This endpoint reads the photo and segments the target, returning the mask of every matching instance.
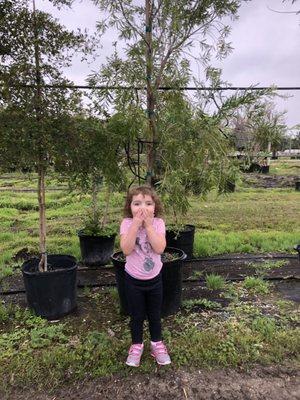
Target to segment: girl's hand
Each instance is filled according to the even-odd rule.
[[[142,210],[138,210],[136,214],[133,217],[133,222],[138,228],[142,226],[144,221],[143,212]]]
[[[145,228],[151,226],[152,226],[154,217],[154,213],[149,210],[143,210],[143,212],[144,224]]]

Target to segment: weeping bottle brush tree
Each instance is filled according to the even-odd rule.
[[[50,162],[59,165],[59,160],[68,158],[66,149],[74,139],[76,134],[73,122],[73,114],[80,111],[80,96],[74,90],[70,93],[65,89],[45,89],[44,84],[53,84],[60,85],[68,83],[62,76],[61,69],[71,63],[71,52],[79,50],[87,52],[91,51],[85,35],[68,31],[48,14],[35,9],[35,0],[29,1],[25,0],[17,1],[5,0],[1,5],[1,27],[7,32],[5,40],[7,51],[1,54],[0,78],[2,89],[0,101],[0,168],[6,170],[12,165],[18,168],[29,167],[37,171],[38,175],[39,233],[39,244],[41,256],[39,267],[40,271],[47,270],[46,227],[45,175]]]
[[[152,183],[156,174],[156,144],[162,139],[158,124],[158,116],[161,100],[159,93],[160,87],[175,87],[186,86],[191,79],[190,63],[186,55],[190,51],[197,55],[196,59],[200,63],[207,65],[213,52],[217,52],[218,57],[225,57],[231,49],[225,40],[230,30],[222,21],[225,17],[234,18],[242,1],[238,0],[226,0],[222,1],[210,0],[180,0],[176,1],[154,0],[127,1],[93,0],[101,9],[109,12],[108,19],[99,22],[98,27],[102,32],[109,26],[115,27],[119,33],[119,39],[125,41],[126,47],[126,59],[118,57],[117,53],[108,59],[108,63],[97,73],[90,77],[90,83],[110,86],[127,85],[146,89],[142,92],[129,94],[117,91],[111,98],[117,110],[121,103],[124,107],[131,102],[136,102],[144,110],[148,125],[144,134],[147,139],[147,171],[146,176],[148,183]],[[102,91],[96,95],[102,98],[107,103],[107,91]],[[214,37],[215,43],[211,43]]]

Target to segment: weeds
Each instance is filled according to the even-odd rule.
[[[207,274],[205,277],[206,281],[206,285],[208,289],[213,290],[219,290],[224,288],[225,284],[225,280],[221,275],[215,274],[211,273],[213,274]]]
[[[8,390],[10,386],[38,385],[45,388],[54,388],[66,382],[78,381],[116,373],[127,374],[123,364],[130,342],[128,319],[116,318],[115,306],[111,307],[111,299],[116,294],[110,290],[102,294],[103,308],[106,312],[105,321],[110,320],[109,325],[105,322],[92,325],[88,315],[83,330],[78,321],[78,316],[69,316],[67,322],[54,324],[35,316],[27,310],[3,304],[0,312],[7,331],[0,334],[0,358],[2,366],[0,373],[0,383]],[[228,311],[228,316],[224,321],[219,313],[210,313],[208,318],[199,313],[180,313],[164,320],[164,339],[171,350],[173,366],[206,367],[248,365],[254,362],[280,362],[286,357],[294,357],[300,349],[299,330],[286,326],[285,330],[274,318],[263,316],[258,308],[250,304],[234,304]],[[204,299],[183,303],[189,310],[196,305],[212,310],[218,306],[213,302]],[[139,372],[150,373],[153,369],[153,361],[146,351]],[[144,338],[149,341],[148,332]],[[109,332],[117,332],[113,336]],[[89,296],[94,294],[89,291]]]
[[[253,268],[254,268],[255,272],[256,273],[258,277],[262,278],[266,276],[266,274],[270,271],[284,266],[288,264],[288,260],[268,261],[268,260],[261,263],[250,263],[247,265]]]
[[[221,308],[220,304],[214,301],[211,301],[207,299],[204,298],[202,299],[184,300],[182,303],[183,308],[190,310],[195,307],[202,307],[206,309],[219,309]]]
[[[203,272],[201,271],[194,270],[192,274],[188,279],[189,280],[196,280],[200,279],[203,275]]]
[[[251,294],[259,294],[264,295],[269,293],[270,291],[270,283],[261,279],[262,278],[258,278],[251,276],[247,277],[246,277],[243,283],[243,287],[248,290]]]

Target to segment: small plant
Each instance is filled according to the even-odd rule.
[[[179,257],[178,253],[174,252],[165,252],[161,255],[161,259],[163,263],[173,261],[178,259]]]
[[[100,183],[94,183],[92,191],[92,202],[90,207],[86,211],[86,215],[83,221],[84,228],[80,231],[83,235],[92,236],[110,236],[114,234],[118,231],[118,224],[115,222],[108,222],[108,214],[111,196],[111,188],[108,186],[106,189],[105,204],[103,209],[100,209],[98,202],[98,198]]]
[[[223,298],[228,299],[232,301],[237,302],[241,296],[242,297],[245,293],[245,289],[242,288],[240,284],[241,283],[228,283],[224,291],[221,295]]]
[[[282,267],[288,264],[288,261],[284,260],[272,261],[267,260],[262,263],[250,263],[248,264],[249,266],[254,268],[257,275],[262,278],[263,277],[271,270]]]
[[[116,287],[110,287],[108,290],[108,292],[112,299],[117,302],[119,301],[119,297],[118,292]]]
[[[206,285],[209,290],[220,290],[224,288],[225,284],[225,280],[221,275],[215,274],[211,273],[213,274],[207,274],[206,277]]]
[[[54,343],[67,343],[68,339],[64,332],[64,324],[57,325],[47,325],[43,327],[33,328],[30,333],[30,347],[38,349],[50,346]]]
[[[219,303],[212,301],[209,300],[205,298],[201,299],[195,299],[187,300],[183,301],[182,305],[185,309],[189,310],[197,306],[202,307],[208,309],[218,309],[221,307]]]
[[[203,272],[201,271],[196,271],[198,270],[192,272],[194,273],[187,279],[192,280],[196,280],[200,279],[203,275]]]
[[[274,318],[270,318],[263,316],[259,316],[252,321],[252,329],[257,332],[261,334],[264,338],[269,339],[273,336],[276,330],[276,324]]]
[[[1,301],[0,304],[0,323],[4,323],[8,321],[9,319],[11,314],[10,313],[8,307],[5,306],[4,302]]]
[[[95,220],[95,216],[91,217],[90,216],[90,210],[87,210],[87,215],[83,222],[84,226],[84,227],[81,231],[84,235],[91,236],[110,236],[116,233],[118,228],[118,224],[117,223],[113,223],[107,224],[103,226],[100,221],[100,213],[96,215],[96,219]]]
[[[268,294],[270,291],[270,283],[263,280],[263,279],[251,276],[250,277],[246,277],[243,283],[243,287],[249,291],[253,294]]]
[[[280,312],[285,313],[290,310],[294,307],[294,303],[292,301],[284,300],[280,299],[275,303],[277,306]]]

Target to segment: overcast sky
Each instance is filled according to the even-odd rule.
[[[291,11],[300,9],[300,1],[293,4],[290,0],[284,3],[280,0],[253,0],[243,4],[239,10],[239,19],[231,23],[232,30],[229,39],[234,50],[226,59],[213,65],[223,68],[223,78],[234,86],[246,86],[256,84],[260,86],[267,86],[271,85],[300,87],[300,15],[273,12],[269,9],[280,11]],[[50,12],[62,22],[68,29],[87,28],[91,34],[94,29],[96,22],[101,16],[99,10],[88,0],[77,0],[71,9],[58,10],[52,7],[47,0],[36,0],[37,8]],[[91,69],[95,69],[105,61],[105,57],[110,54],[112,47],[112,42],[116,40],[118,35],[111,31],[102,40],[103,47],[95,64],[88,66],[78,60],[74,62],[74,66],[67,71],[67,76],[77,84],[86,84],[85,79]],[[291,127],[300,123],[300,91],[286,91],[279,94],[288,94],[294,96],[286,100],[278,98],[275,100],[278,111],[287,110],[286,119],[287,125]],[[195,77],[198,73],[195,67]]]

